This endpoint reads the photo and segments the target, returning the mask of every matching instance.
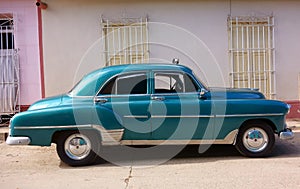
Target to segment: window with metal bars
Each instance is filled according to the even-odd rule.
[[[107,66],[114,65],[124,64],[143,63],[148,62],[149,57],[148,42],[148,33],[147,18],[126,18],[119,21],[113,21],[102,19],[102,30],[104,41],[104,54]]]
[[[231,67],[231,71],[230,75],[231,79],[231,86],[235,88],[258,88],[267,98],[272,99],[276,98],[275,79],[275,68],[274,45],[274,19],[272,16],[268,17],[234,17],[228,16],[229,56]]]
[[[13,26],[13,22],[12,15],[10,14],[0,14],[0,49],[14,49],[14,37]]]

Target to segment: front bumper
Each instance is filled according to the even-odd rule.
[[[6,143],[9,145],[26,145],[30,144],[31,141],[29,137],[18,137],[8,136],[7,140],[6,138]]]
[[[281,133],[280,131],[279,138],[285,140],[290,140],[294,138],[294,134],[292,130],[288,128],[283,131]]]

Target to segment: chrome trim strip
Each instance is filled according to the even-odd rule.
[[[99,97],[97,98],[125,98],[134,97],[132,96],[137,97],[143,96],[145,97],[149,97],[149,100],[151,95],[152,94],[119,94],[107,95],[103,95],[99,94],[101,95],[95,96],[95,98]]]
[[[202,140],[123,140],[121,141],[121,145],[179,145],[198,144],[234,144],[236,137],[238,133],[238,129],[231,131],[224,139],[220,139]]]
[[[145,115],[146,116],[142,115],[126,115],[122,117],[127,118],[149,118],[149,116]]]
[[[152,115],[151,118],[212,118],[215,116],[213,115],[169,115],[171,116],[163,115]]]
[[[89,125],[70,125],[68,126],[28,126],[14,127],[15,130],[19,130],[34,129],[68,129],[72,128],[70,129],[75,128],[89,128],[93,126]]]
[[[154,93],[150,95],[153,96],[183,96],[187,95],[185,96],[190,95],[195,95],[195,96],[200,94],[196,92],[178,92],[176,93]]]
[[[214,117],[218,118],[222,118],[239,117],[256,117],[273,116],[282,116],[285,114],[281,113],[270,113],[266,114],[241,114],[223,115],[168,115],[152,115],[151,118],[214,118]],[[123,117],[130,118],[148,118],[148,116],[141,116],[127,115]]]
[[[73,98],[80,98],[78,99],[87,98],[92,98],[95,96],[73,96],[69,93],[66,94],[66,95]]]
[[[270,116],[281,116],[285,114],[283,113],[269,113],[265,114],[240,114],[224,115],[216,115],[216,118],[231,117],[245,117],[243,116],[248,117],[255,117]]]

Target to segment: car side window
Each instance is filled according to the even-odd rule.
[[[195,82],[189,75],[185,74],[184,75],[185,91],[186,92],[197,92],[199,91],[199,87],[198,86]]]
[[[127,74],[121,75],[111,79],[105,86],[101,89],[100,94],[105,95],[116,95],[135,94],[147,94],[147,77],[146,73],[136,73],[134,74]]]
[[[154,81],[155,89],[155,93],[175,93],[192,92],[196,92],[198,91],[198,87],[195,83],[187,74],[179,73],[156,73],[154,77],[155,77]]]

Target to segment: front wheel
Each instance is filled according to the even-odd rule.
[[[275,138],[273,130],[269,124],[262,122],[249,122],[239,130],[238,137],[237,135],[236,145],[235,145],[237,149],[242,155],[250,157],[262,157],[266,156],[270,154],[274,146],[275,140]]]
[[[99,151],[100,145],[99,139],[95,133],[87,131],[80,131],[82,132],[75,131],[71,131],[69,132],[65,132],[61,133],[58,140],[57,141],[57,151],[58,155],[63,162],[71,166],[80,166],[92,164],[96,160],[98,149]]]

